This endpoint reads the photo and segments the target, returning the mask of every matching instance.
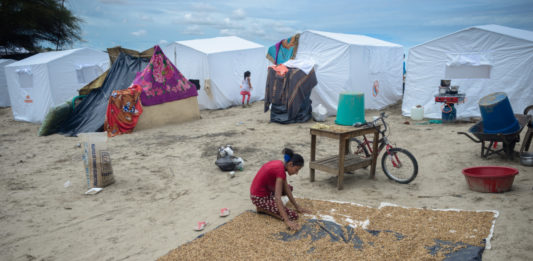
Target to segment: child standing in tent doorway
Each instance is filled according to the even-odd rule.
[[[248,96],[247,101],[247,106],[250,106],[249,102],[250,102],[251,93],[251,89],[253,89],[251,84],[250,79],[251,74],[250,71],[246,71],[244,74],[244,78],[240,87],[242,89],[240,93],[243,96],[242,101],[242,105],[243,109],[245,107],[244,100],[245,102],[245,97]]]
[[[297,213],[308,213],[310,212],[297,204],[292,194],[293,187],[287,183],[286,174],[293,175],[298,174],[299,170],[303,167],[304,161],[302,156],[293,152],[291,149],[286,148],[283,150],[284,158],[284,162],[280,160],[273,160],[263,165],[257,173],[251,184],[250,191],[250,195],[252,202],[256,207],[258,213],[265,213],[281,220],[292,230],[298,230],[300,227],[298,223],[294,222],[298,217]],[[290,209],[285,206],[282,200],[282,195],[288,197],[288,199],[296,209],[296,211]]]

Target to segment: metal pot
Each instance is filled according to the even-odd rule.
[[[453,86],[451,86],[449,92],[451,94],[457,94],[458,92],[459,86],[455,85]]]
[[[440,86],[439,87],[439,95],[444,95],[448,93],[450,89],[448,88],[450,87]]]
[[[533,152],[522,152],[520,158],[520,163],[525,166],[533,166]]]
[[[451,80],[441,80],[441,86],[445,87],[449,87],[451,83]]]

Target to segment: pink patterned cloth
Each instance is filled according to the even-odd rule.
[[[264,197],[260,197],[252,195],[250,195],[253,204],[258,207],[266,210],[281,216],[280,211],[275,200],[274,194],[270,194],[269,196]],[[297,212],[286,207],[284,207],[287,214],[289,218],[289,220],[293,221],[298,219],[298,215]]]
[[[141,97],[142,105],[149,106],[187,98],[198,95],[196,87],[186,79],[164,54],[157,44],[154,48],[154,53],[147,67],[135,77],[133,83],[141,86],[142,90]]]

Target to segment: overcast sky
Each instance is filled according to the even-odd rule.
[[[533,31],[533,0],[403,0],[369,0],[365,1],[331,0],[291,0],[287,1],[273,0],[264,1],[248,0],[187,1],[175,0],[67,0],[65,4],[75,15],[83,19],[82,28],[83,42],[76,43],[73,47],[90,47],[103,50],[117,45],[127,48],[141,51],[157,45],[163,46],[174,41],[197,39],[234,35],[263,45],[267,47],[294,34],[308,29],[332,32],[365,35],[402,45],[406,52],[411,47],[471,26],[491,24],[495,24]]]

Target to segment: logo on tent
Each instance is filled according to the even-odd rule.
[[[377,80],[375,80],[373,84],[373,88],[372,93],[375,98],[378,94],[379,92],[379,81]]]
[[[31,97],[28,95],[27,95],[25,100],[23,101],[26,103],[33,103],[33,100],[29,98]]]

